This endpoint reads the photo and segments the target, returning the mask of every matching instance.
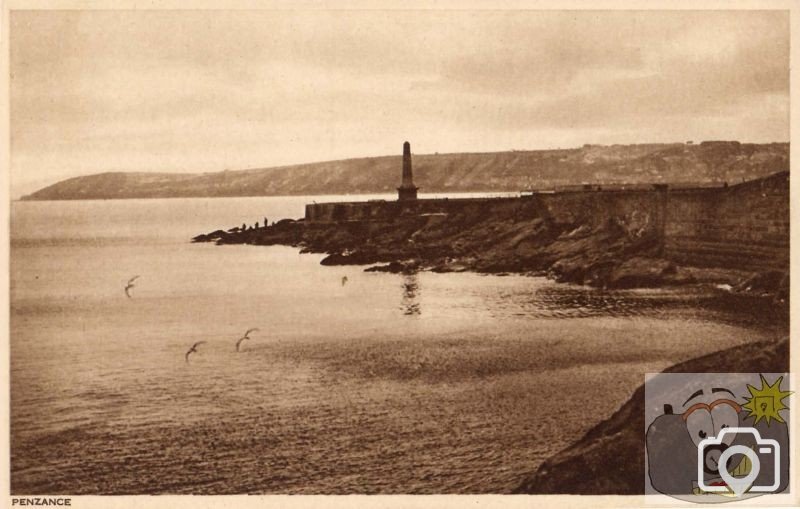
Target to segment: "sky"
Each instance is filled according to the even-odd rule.
[[[586,144],[638,143],[722,139],[756,142],[789,141],[789,17],[786,11],[236,11],[12,11],[10,21],[11,197],[72,177],[108,171],[199,172],[254,168],[356,157],[401,154],[403,140],[411,141],[413,153],[477,152],[576,147]]]

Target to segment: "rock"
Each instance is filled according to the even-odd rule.
[[[192,238],[192,242],[207,242],[216,241],[220,239],[229,235],[228,233],[222,230],[217,230],[208,234],[202,234]]]
[[[402,272],[406,268],[402,263],[398,262],[390,262],[389,264],[372,266],[365,269],[365,272],[379,272],[398,273]]]
[[[366,265],[372,264],[386,260],[383,257],[372,251],[368,250],[358,250],[354,251],[346,250],[344,252],[331,254],[324,258],[320,263],[324,265]]]
[[[545,461],[534,474],[526,478],[514,492],[532,494],[566,494],[598,495],[605,494],[627,495],[644,494],[644,385],[641,385],[619,410],[586,433],[581,439]],[[664,372],[681,373],[708,372],[786,372],[789,368],[789,350],[788,337],[776,342],[760,342],[743,345],[693,359],[670,367]]]
[[[419,264],[413,261],[400,262],[394,261],[388,264],[382,265],[378,265],[367,268],[364,272],[377,272],[400,273],[415,273],[419,268]]]
[[[629,288],[653,286],[657,286],[663,283],[667,275],[676,274],[676,269],[675,264],[665,259],[642,257],[634,257],[624,261],[612,270],[606,282],[608,288]]]
[[[649,216],[632,214],[621,216],[613,214],[600,218],[587,214],[552,214],[532,201],[522,201],[517,204],[489,207],[480,203],[458,208],[445,215],[404,215],[373,220],[351,220],[332,223],[281,220],[266,228],[214,232],[193,238],[194,242],[215,242],[219,244],[238,244],[302,246],[302,252],[327,253],[322,265],[361,265],[390,264],[368,270],[395,272],[426,268],[436,272],[525,273],[545,274],[558,281],[608,288],[626,288],[700,283],[712,285],[723,283],[735,284],[752,273],[739,274],[710,267],[697,268],[679,267],[659,257],[660,242],[652,229]],[[784,273],[765,273],[734,290],[760,296],[771,296],[785,302],[788,297],[788,279],[782,284]],[[409,259],[418,260],[414,268],[404,263]]]
[[[784,300],[788,298],[789,282],[789,273],[784,271],[767,271],[758,273],[734,286],[732,291],[739,293],[746,293],[766,297],[770,296],[775,298]]]

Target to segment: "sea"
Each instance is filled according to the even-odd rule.
[[[623,404],[649,373],[697,356],[747,342],[786,335],[787,322],[762,311],[744,314],[721,289],[694,288],[605,291],[521,275],[367,273],[362,266],[321,266],[322,254],[303,254],[295,247],[191,243],[191,237],[218,229],[302,217],[305,203],[379,198],[375,195],[69,201],[16,201],[11,204],[10,316],[11,494],[344,494],[509,493],[547,458],[565,448]],[[254,330],[236,351],[236,343],[249,328]],[[123,290],[135,275],[129,298]]]

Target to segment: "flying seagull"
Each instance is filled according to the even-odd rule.
[[[191,353],[195,353],[198,351],[196,347],[207,342],[205,341],[200,341],[195,343],[194,343],[190,349],[186,352],[185,357],[187,364],[189,360],[189,356]]]
[[[137,275],[129,279],[129,280],[124,290],[127,297],[131,299],[131,295],[128,291],[136,286],[132,283],[141,276]]]
[[[341,280],[341,285],[344,286],[348,281],[348,280],[347,276],[343,276]]]
[[[260,331],[259,330],[258,328],[252,328],[247,330],[245,334],[236,342],[236,347],[237,353],[240,349],[240,345],[244,340],[249,339],[249,334],[256,331]]]

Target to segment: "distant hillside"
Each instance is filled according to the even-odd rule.
[[[738,182],[789,169],[789,143],[743,144],[735,142],[704,142],[697,144],[588,145],[576,149],[421,155],[413,155],[415,182],[423,192],[513,191],[587,182],[597,183],[702,182]],[[31,200],[106,199],[132,198],[258,196],[371,193],[394,192],[400,180],[401,155],[354,159],[269,168],[196,174],[138,173],[105,173],[64,180],[22,198]]]

